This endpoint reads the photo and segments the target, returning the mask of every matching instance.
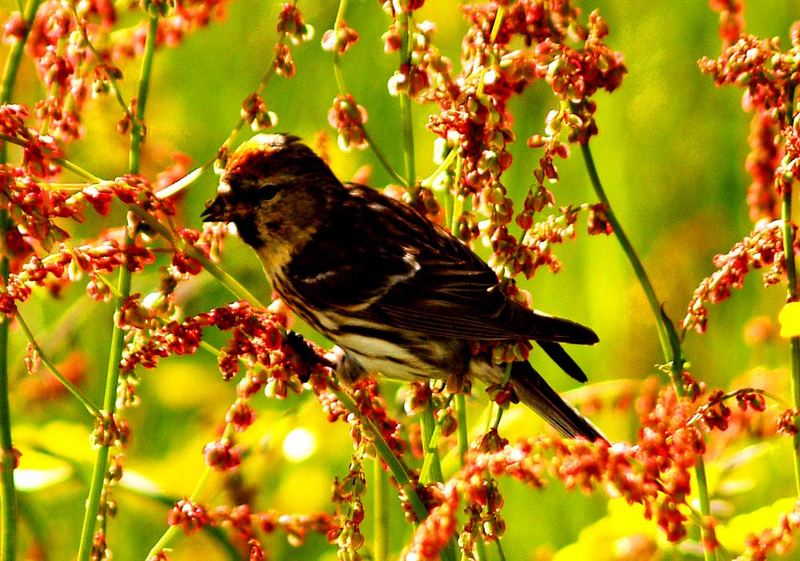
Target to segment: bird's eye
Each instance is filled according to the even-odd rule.
[[[282,188],[282,185],[271,184],[267,184],[262,186],[259,190],[259,194],[262,200],[270,200],[274,198]]]

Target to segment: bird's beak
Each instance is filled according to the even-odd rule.
[[[201,214],[201,217],[204,222],[228,222],[232,217],[232,208],[225,200],[218,196],[209,204]]]

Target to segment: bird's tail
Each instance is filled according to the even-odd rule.
[[[562,435],[571,438],[583,437],[590,441],[601,440],[608,441],[599,429],[562,398],[556,391],[552,389],[536,370],[526,361],[519,361],[512,364],[510,380],[517,395],[521,401],[541,416]]]

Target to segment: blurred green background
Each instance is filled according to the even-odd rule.
[[[679,323],[695,286],[712,271],[711,256],[726,251],[751,229],[744,198],[749,179],[744,173],[749,117],[740,110],[740,91],[718,89],[697,70],[697,59],[718,54],[717,16],[702,2],[614,2],[578,3],[587,13],[597,6],[612,30],[607,43],[624,54],[629,73],[617,93],[597,95],[599,135],[591,145],[609,197],[644,262],[669,315]],[[114,492],[120,515],[110,523],[110,545],[117,560],[142,559],[166,527],[165,514],[171,502],[191,492],[202,469],[202,446],[213,439],[234,394],[234,384],[222,382],[210,354],[165,359],[157,370],[140,372],[142,406],[126,411],[133,427],[133,442],[125,452],[126,480]],[[169,165],[174,152],[187,153],[197,165],[211,158],[238,118],[241,101],[255,87],[272,58],[278,2],[232,2],[225,19],[189,36],[180,47],[156,52],[142,172],[152,178]],[[593,383],[647,378],[662,360],[654,323],[639,286],[613,237],[584,235],[584,220],[578,239],[556,249],[565,266],[557,276],[543,270],[524,286],[533,292],[535,307],[589,324],[599,333],[601,344],[574,351]],[[48,559],[74,558],[93,453],[89,444],[90,421],[78,404],[71,400],[32,400],[21,359],[26,344],[17,329],[12,333],[12,406],[14,439],[24,454],[19,472],[22,546],[37,533],[47,546]],[[256,450],[236,475],[244,493],[254,493],[257,508],[289,513],[328,510],[332,477],[345,475],[351,450],[345,424],[328,425],[314,399],[306,394],[281,402],[258,397],[259,421],[243,436]],[[557,482],[540,492],[503,480],[508,528],[504,542],[507,559],[528,559],[572,545],[561,553],[563,559],[625,559],[626,534],[661,539],[652,522],[642,522],[638,509],[564,490]],[[338,152],[326,115],[336,91],[331,55],[320,50],[319,37],[334,24],[336,2],[299,2],[300,9],[316,30],[314,41],[293,49],[298,71],[293,80],[273,77],[263,97],[280,120],[277,128],[311,140],[318,131],[329,131],[333,169],[345,180],[364,164],[373,167],[372,185],[384,186],[390,179],[370,151]],[[780,342],[755,349],[744,344],[743,329],[750,317],[765,315],[774,320],[785,296],[782,288],[763,289],[757,273],[735,297],[712,309],[707,335],[688,334],[686,349],[693,374],[713,387],[728,388],[734,380],[763,365],[781,377],[788,360],[788,346]],[[388,95],[386,85],[398,62],[396,55],[383,55],[381,36],[390,22],[376,1],[352,0],[345,19],[362,37],[342,60],[347,86],[369,113],[368,130],[397,169],[403,167],[398,100]],[[80,282],[53,300],[42,291],[21,309],[46,351],[58,362],[78,348],[87,360],[85,391],[100,400],[107,357],[111,307],[87,302]],[[111,98],[92,102],[85,114],[86,138],[69,147],[67,156],[99,176],[113,178],[126,170],[128,140],[114,131],[120,112]],[[524,139],[543,128],[543,118],[554,102],[544,85],[537,85],[513,101],[517,138],[513,164],[503,181],[517,198],[526,192],[538,154],[525,147]],[[745,513],[794,492],[789,465],[788,442],[781,442],[748,467],[743,492],[728,503]],[[780,35],[787,44],[789,26],[800,14],[796,1],[755,2],[746,14],[748,31],[761,36]],[[437,23],[436,45],[458,65],[458,54],[465,25],[455,2],[430,1],[418,14]],[[270,297],[256,258],[238,240],[229,238],[223,266],[258,296]],[[560,165],[561,181],[554,189],[558,205],[595,202],[578,152]],[[187,315],[228,303],[232,297],[209,276],[203,275],[180,292]],[[336,559],[335,549],[315,535],[301,548],[290,547],[280,534],[267,542],[272,559]],[[171,559],[228,559],[231,552],[206,534],[177,539]],[[421,178],[432,172],[432,135],[424,129],[429,108],[414,106],[417,170]],[[215,175],[208,173],[189,190],[180,219],[198,228],[200,210],[216,189]],[[283,451],[287,433],[300,427],[310,431],[316,446],[308,458],[292,462]],[[596,421],[614,439],[635,439],[635,416],[600,412]],[[537,434],[543,424],[529,412],[515,411],[505,419],[502,432],[511,437]],[[43,94],[29,60],[24,61],[14,100],[31,104]],[[392,549],[397,550],[411,535],[392,502]],[[134,276],[134,293],[156,290],[158,278],[154,272]],[[231,504],[231,499],[220,491],[221,476],[214,476],[207,504]],[[574,388],[574,384],[545,364],[541,369],[559,390]],[[133,92],[139,61],[124,66],[126,98]],[[697,553],[690,546],[664,551],[664,558],[692,558]],[[100,223],[90,221],[75,230],[77,238],[96,234]],[[399,410],[396,385],[386,384],[388,398]],[[474,391],[476,416],[487,398],[480,390]],[[225,336],[209,332],[210,340],[222,344]],[[14,4],[2,0],[3,19]],[[783,376],[773,384],[789,393]],[[102,225],[121,224],[121,213]],[[719,470],[711,466],[712,491]],[[777,521],[771,514],[761,526]]]

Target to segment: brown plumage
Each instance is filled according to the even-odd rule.
[[[271,284],[290,308],[346,352],[338,375],[351,380],[367,372],[408,380],[435,378],[466,377],[492,384],[503,381],[506,366],[493,364],[486,354],[472,355],[476,342],[535,340],[552,359],[576,380],[586,381],[585,375],[559,344],[563,343],[592,344],[599,340],[592,330],[577,323],[531,310],[509,299],[501,290],[495,273],[464,244],[405,204],[359,184],[345,187],[320,158],[294,136],[272,134],[255,136],[230,157],[216,198],[203,213],[203,220],[235,222],[239,236],[257,252]],[[596,439],[604,436],[551,389],[527,361],[513,362],[509,377],[518,397],[566,436]]]

